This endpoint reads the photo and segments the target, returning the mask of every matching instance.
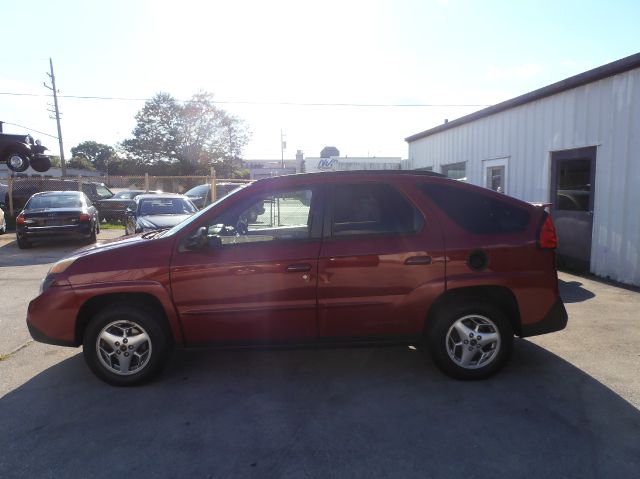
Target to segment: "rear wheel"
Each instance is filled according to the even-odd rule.
[[[150,312],[140,307],[117,305],[102,310],[88,323],[83,340],[83,352],[85,360],[90,369],[103,381],[116,386],[132,386],[141,384],[150,380],[162,370],[170,350],[170,339],[168,334]]]
[[[49,157],[36,157],[31,160],[31,166],[35,171],[40,172],[44,172],[48,171],[51,167],[51,161]]]
[[[97,223],[93,225],[91,232],[88,238],[87,239],[87,244],[91,244],[96,243],[97,239],[97,227],[98,229]]]
[[[24,238],[20,237],[22,236],[17,236],[17,243],[19,248],[22,249],[28,249],[32,247],[32,245],[29,241]]]
[[[452,306],[438,314],[428,329],[426,340],[428,349],[436,365],[446,374],[457,379],[484,379],[494,374],[504,366],[511,353],[513,341],[513,330],[508,320],[500,310],[488,304]]]

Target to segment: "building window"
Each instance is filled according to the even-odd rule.
[[[500,193],[507,193],[507,162],[508,158],[500,158],[498,159],[487,160],[483,161],[484,177],[484,186],[487,188]]]
[[[463,181],[467,181],[466,174],[466,162],[459,162],[445,165],[441,165],[441,173],[450,178]]]

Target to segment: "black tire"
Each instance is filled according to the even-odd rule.
[[[95,375],[102,380],[114,386],[134,386],[146,383],[158,375],[165,365],[171,350],[171,341],[168,332],[150,310],[137,306],[119,304],[108,306],[97,313],[88,324],[84,333],[83,342],[83,353],[86,363]],[[103,332],[109,332],[115,337],[119,337],[117,331],[125,331],[127,326],[131,326],[128,331],[128,336],[123,334],[122,344],[116,342],[112,345],[99,338]],[[117,371],[122,367],[126,367],[118,360],[128,354],[130,364],[125,373]],[[134,342],[136,338],[143,338],[139,344]],[[144,333],[147,337],[139,336]],[[126,339],[130,340],[128,345]]]
[[[32,246],[32,244],[27,240],[19,236],[17,236],[17,242],[19,249],[30,249]]]
[[[488,304],[470,300],[463,304],[443,308],[428,322],[425,340],[426,346],[436,366],[447,375],[456,379],[467,380],[484,379],[493,375],[503,367],[510,357],[513,345],[513,329],[509,321],[500,309]],[[470,335],[474,328],[474,324],[477,328],[473,338],[466,336],[462,337],[461,330],[465,331]],[[490,338],[497,337],[497,341],[482,344]]]
[[[9,170],[16,172],[23,172],[29,168],[30,164],[29,158],[25,154],[16,152],[9,152],[4,159]]]
[[[36,157],[31,160],[31,166],[35,171],[40,172],[44,172],[48,171],[51,167],[51,161],[49,157]]]
[[[98,229],[97,223],[92,226],[91,234],[90,232],[90,234],[86,241],[87,244],[92,244],[96,243],[97,239],[97,227]]]

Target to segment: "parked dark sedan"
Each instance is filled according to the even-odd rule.
[[[144,194],[136,197],[133,204],[126,210],[125,226],[126,234],[130,235],[138,233],[173,227],[198,211],[190,199],[185,196],[176,194]]]
[[[130,190],[127,190],[116,193],[113,197],[99,200],[95,202],[95,206],[99,209],[100,218],[106,220],[107,222],[120,220],[124,221],[127,208],[134,203],[133,200],[136,196],[143,194],[156,194],[163,193],[160,191]]]
[[[18,247],[22,249],[31,248],[33,240],[67,237],[83,239],[88,243],[95,243],[96,236],[99,232],[99,218],[97,210],[85,194],[77,191],[54,191],[34,194],[27,202],[23,210],[16,218],[16,231]]]
[[[17,211],[23,208],[27,201],[36,193],[41,192],[67,191],[71,192],[80,190],[77,180],[55,178],[37,177],[22,178],[18,177],[13,180],[12,196],[13,202],[13,208]],[[83,193],[85,193],[94,205],[101,200],[113,197],[114,193],[102,183],[87,181],[83,181],[80,186]],[[8,189],[0,185],[0,201],[4,200],[5,204],[9,205],[9,198]]]

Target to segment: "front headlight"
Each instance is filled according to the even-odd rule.
[[[71,256],[73,257],[66,258],[55,263],[50,269],[47,276],[54,274],[61,273],[65,271],[77,259],[77,256]]]
[[[62,273],[68,269],[75,261],[79,257],[75,256],[71,256],[73,257],[66,258],[54,263],[45,277],[41,282],[39,292],[41,294],[48,290],[56,281],[55,275]]]

